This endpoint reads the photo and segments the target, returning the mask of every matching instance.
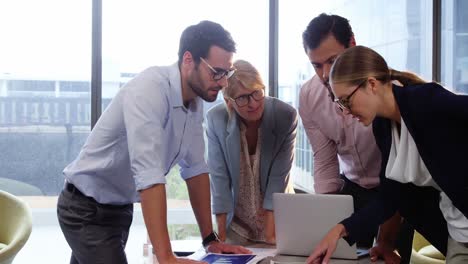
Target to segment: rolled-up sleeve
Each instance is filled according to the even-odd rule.
[[[339,176],[339,166],[336,143],[326,137],[319,129],[312,126],[309,126],[305,129],[311,144],[313,152],[314,164],[314,188],[316,193],[333,193],[337,192],[342,188],[343,182]]]
[[[212,208],[213,214],[228,213],[233,211],[233,200],[231,188],[231,182],[228,173],[227,166],[218,136],[216,134],[216,128],[214,127],[213,118],[209,113],[207,117],[207,129],[206,131],[208,143],[208,161],[210,172],[210,181],[212,200]]]
[[[208,173],[208,167],[205,160],[205,144],[203,134],[203,118],[201,114],[194,120],[195,124],[193,132],[192,130],[191,144],[185,157],[179,162],[180,170],[181,177],[185,180],[190,178],[204,173]]]
[[[162,89],[147,89],[148,86],[153,87],[158,84],[147,80],[141,80],[138,86],[134,86],[130,85],[124,88],[125,90],[122,94],[122,108],[126,132],[131,168],[136,186],[136,190],[142,190],[150,187],[155,184],[166,183],[163,159],[164,146],[163,137],[163,124],[167,117],[169,105],[167,98]]]

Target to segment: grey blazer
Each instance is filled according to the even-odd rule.
[[[210,178],[213,214],[228,213],[227,226],[231,221],[238,196],[240,165],[240,118],[234,111],[230,116],[225,104],[218,104],[209,110],[207,114],[208,163],[210,172]],[[297,122],[297,111],[291,106],[273,97],[265,97],[265,103],[261,126],[262,138],[260,160],[260,173],[261,191],[264,195],[263,208],[269,210],[273,210],[272,194],[278,192],[286,192],[290,185],[290,172],[293,161]]]

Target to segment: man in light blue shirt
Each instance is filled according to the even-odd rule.
[[[218,252],[247,253],[245,248],[220,243],[212,229],[208,169],[204,159],[203,118],[203,100],[210,102],[215,100],[220,89],[227,85],[227,79],[233,74],[232,57],[236,47],[231,35],[218,24],[206,20],[189,27],[182,33],[179,50],[179,62],[169,66],[148,68],[138,75],[120,90],[98,121],[76,159],[64,169],[66,183],[58,201],[58,216],[60,225],[67,241],[72,249],[71,263],[127,263],[124,251],[133,212],[133,203],[140,201],[149,236],[159,263],[178,263],[195,262],[186,259],[176,258],[172,252],[168,235],[165,184],[167,174],[175,164],[179,164],[182,178],[186,181],[193,209],[199,225],[204,245],[209,251]]]

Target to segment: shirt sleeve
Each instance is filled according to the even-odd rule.
[[[401,203],[402,191],[403,184],[389,179],[382,179],[381,188],[377,197],[369,202],[366,206],[341,222],[344,226],[348,234],[349,235],[343,238],[351,245],[372,235],[375,230],[383,223],[396,213]]]
[[[192,177],[197,176],[204,173],[208,173],[208,167],[205,160],[205,143],[203,135],[203,117],[202,112],[196,113],[200,115],[198,115],[195,120],[191,121],[194,122],[193,131],[191,131],[192,135],[190,142],[190,146],[187,153],[184,158],[179,161],[180,171],[181,177],[186,180]],[[202,104],[199,100],[197,103]]]
[[[307,99],[308,95],[304,91],[305,86],[301,90],[301,94],[299,104],[299,112],[304,128],[313,150],[314,168],[314,188],[316,193],[336,193],[342,188],[343,182],[339,176],[339,165],[337,153],[337,147],[336,143],[321,132],[319,127],[311,120],[311,116],[313,113],[309,111]]]
[[[169,108],[169,104],[163,87],[153,80],[147,79],[143,76],[138,79],[134,80],[127,85],[122,93],[122,109],[128,144],[130,162],[137,190],[142,190],[150,187],[155,184],[162,183],[166,183],[162,156],[165,148],[163,144],[163,127],[164,123],[167,119]]]

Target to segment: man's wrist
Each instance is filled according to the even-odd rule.
[[[215,242],[220,242],[220,241],[219,237],[217,233],[213,231],[209,235],[204,238],[203,239],[202,244],[205,249],[209,246],[210,243]]]
[[[153,254],[155,254],[157,259],[159,263],[164,263],[171,262],[176,259],[176,257],[172,251],[170,252],[155,252],[153,248]]]

